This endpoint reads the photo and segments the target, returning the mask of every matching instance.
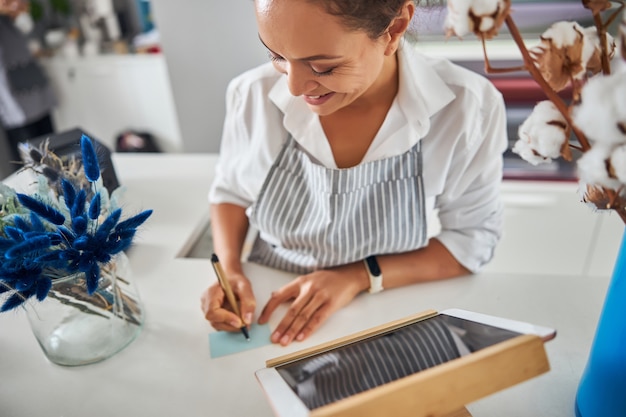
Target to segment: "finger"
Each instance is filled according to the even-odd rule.
[[[201,302],[205,317],[213,327],[219,330],[227,330],[232,331],[240,329],[243,325],[240,318],[231,310],[226,308],[224,304],[225,300],[225,296],[223,291],[219,285],[210,286],[201,297]]]
[[[241,283],[235,284],[234,291],[239,300],[239,308],[245,325],[248,326],[252,323],[255,310],[256,310],[256,300],[252,290],[251,286],[246,283],[239,282]]]
[[[315,331],[328,319],[332,313],[331,309],[329,304],[325,304],[318,309],[309,320],[303,327],[297,335],[295,340],[299,341],[303,341],[307,338]]]
[[[243,323],[240,317],[232,311],[224,308],[219,308],[211,311],[208,315],[207,320],[209,320],[212,326],[219,329],[232,331],[241,329],[243,327]]]
[[[260,325],[267,322],[272,314],[278,306],[287,301],[293,299],[297,296],[299,292],[299,288],[295,281],[293,281],[280,289],[272,293],[270,298],[264,307],[258,321]]]
[[[272,335],[271,340],[275,343],[279,343],[284,346],[288,345],[292,342],[314,315],[319,308],[325,304],[325,298],[318,293],[313,296],[308,296],[300,297],[294,301],[288,310],[285,316]]]
[[[219,308],[223,305],[224,301],[224,292],[219,285],[212,285],[204,291],[201,295],[201,308],[206,318],[211,311]]]

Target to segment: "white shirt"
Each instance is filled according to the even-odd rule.
[[[499,192],[502,175],[502,154],[507,146],[505,107],[501,95],[486,78],[439,58],[429,58],[416,51],[413,44],[406,41],[398,51],[399,71],[399,91],[379,131],[375,137],[362,162],[380,159],[404,153],[421,139],[424,165],[424,183],[427,212],[438,212],[441,230],[437,237],[462,265],[474,272],[490,260],[501,233],[502,209]],[[317,163],[329,168],[337,167],[317,115],[310,110],[302,98],[290,95],[285,77],[269,63],[244,73],[231,81],[227,91],[227,108],[219,160],[209,195],[209,203],[230,203],[249,208],[261,189],[268,172],[288,136],[292,135],[300,147]]]

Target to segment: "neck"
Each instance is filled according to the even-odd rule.
[[[390,56],[386,57],[380,74],[378,78],[366,92],[348,107],[353,110],[361,110],[382,105],[390,107],[398,91],[399,79],[397,53]]]

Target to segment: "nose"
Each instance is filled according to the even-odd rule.
[[[311,70],[302,65],[296,64],[287,66],[285,74],[287,76],[289,92],[294,96],[299,96],[313,91],[319,87],[319,83],[312,78]]]

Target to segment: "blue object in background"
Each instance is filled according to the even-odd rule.
[[[150,0],[136,0],[139,20],[140,26],[142,33],[148,32],[154,29],[154,23],[152,18],[151,5]]]
[[[576,417],[611,417],[626,416],[626,229],[614,268],[612,279],[609,286],[588,361],[579,385],[576,400]]]

